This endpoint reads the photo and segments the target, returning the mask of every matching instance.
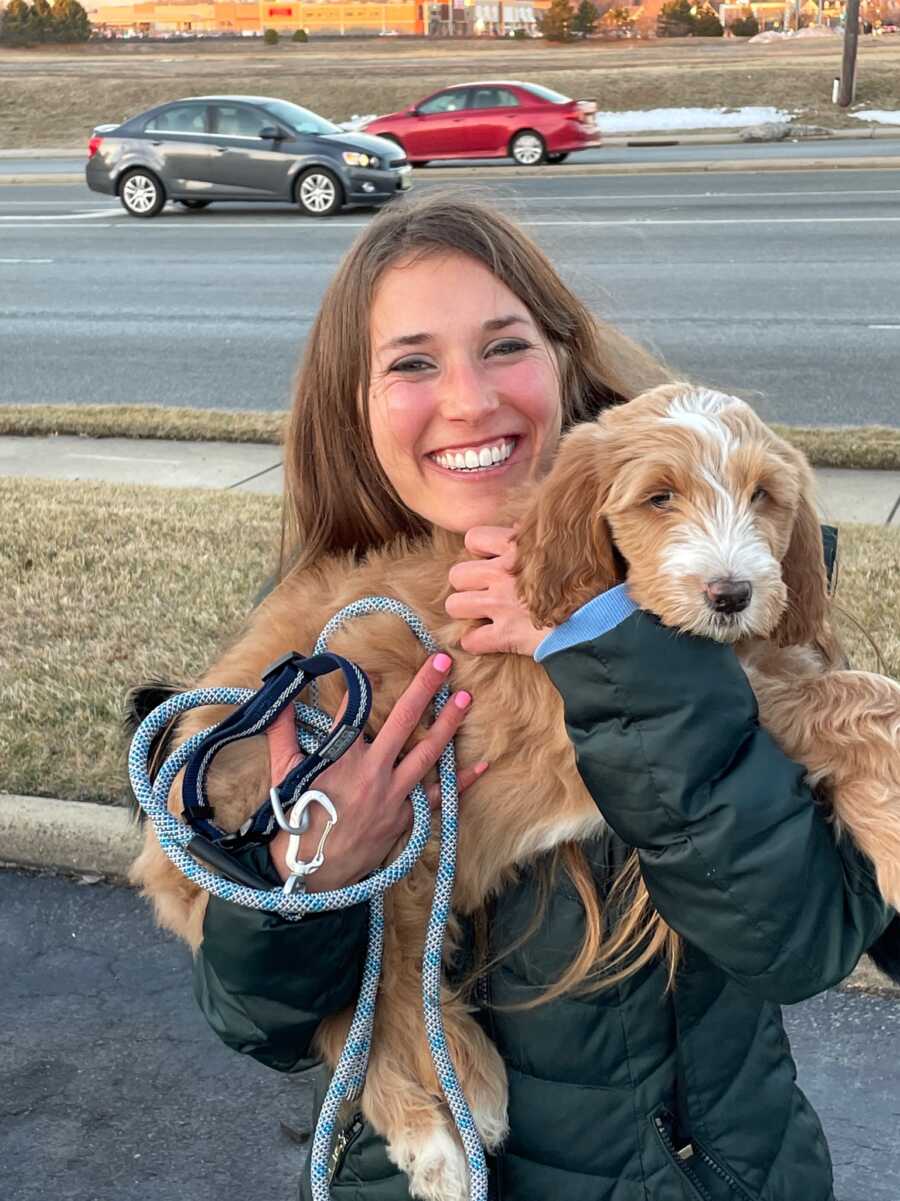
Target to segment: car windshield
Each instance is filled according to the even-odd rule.
[[[569,103],[571,98],[564,95],[542,85],[528,83],[527,90],[543,99],[553,103]]]
[[[287,101],[273,100],[262,105],[265,111],[272,113],[278,120],[295,132],[309,134],[327,134],[340,132],[338,127],[324,118],[300,106]]]

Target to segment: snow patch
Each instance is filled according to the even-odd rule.
[[[872,121],[880,124],[889,125],[896,125],[900,126],[900,110],[864,110],[847,114],[856,119],[866,121]]]
[[[677,131],[694,129],[731,128],[770,122],[790,122],[793,114],[768,106],[757,107],[747,106],[735,109],[713,108],[664,108],[618,112],[598,112],[596,119],[597,125],[601,132],[608,134],[648,131]]]

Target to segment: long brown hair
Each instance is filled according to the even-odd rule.
[[[307,568],[326,555],[350,551],[359,557],[400,537],[418,538],[430,533],[426,522],[401,502],[376,457],[366,406],[370,383],[370,313],[378,283],[392,266],[431,255],[462,253],[482,264],[526,306],[554,352],[559,367],[563,430],[673,377],[661,363],[617,329],[595,317],[562,281],[547,257],[519,225],[483,201],[447,192],[392,204],[377,215],[344,257],[324,296],[296,376],[292,408],[285,438],[285,484],[280,573]],[[540,1001],[586,985],[612,984],[660,954],[667,956],[672,980],[678,942],[653,910],[633,851],[617,876],[606,903],[622,914],[607,938],[591,867],[578,844],[567,844],[548,860],[539,896],[547,898],[552,874],[562,865],[574,882],[586,912],[585,940],[571,964]],[[543,902],[530,929],[539,924]]]

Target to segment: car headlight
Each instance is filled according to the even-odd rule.
[[[347,151],[342,154],[344,162],[351,166],[355,166],[377,168],[381,165],[379,157],[363,152],[357,152]]]

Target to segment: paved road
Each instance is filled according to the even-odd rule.
[[[900,333],[900,170],[848,170],[771,173],[588,176],[574,171],[532,179],[465,182],[523,219],[570,283],[594,309],[647,342],[681,373],[749,397],[766,418],[808,423],[900,423],[896,386]],[[152,223],[129,220],[115,204],[73,186],[0,189],[0,402],[140,403],[276,409],[287,406],[296,359],[324,289],[340,257],[370,216],[359,212],[327,222],[301,220],[290,208],[218,207],[193,215],[168,210]]]
[[[282,1076],[225,1049],[201,1019],[190,995],[188,952],[153,928],[146,905],[126,889],[0,870],[0,1156],[4,1197],[12,1201],[248,1201],[293,1201],[303,1148],[296,1140],[309,1119],[310,1093],[304,1080]],[[895,1000],[833,991],[785,1011],[801,1085],[822,1117],[834,1158],[837,1201],[895,1201],[900,1193],[900,1150],[896,1137],[900,1072],[896,1050],[900,1029],[900,1004]]]

